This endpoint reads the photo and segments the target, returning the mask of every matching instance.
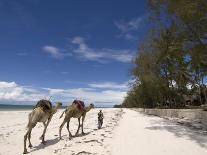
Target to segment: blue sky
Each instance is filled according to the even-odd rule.
[[[1,72],[0,81],[0,103],[15,102],[19,103],[34,102],[42,98],[48,98],[52,95],[52,101],[62,100],[66,105],[74,99],[78,98],[88,102],[93,102],[98,105],[99,104],[113,105],[121,103],[128,89],[127,84],[131,79],[129,71],[132,66],[131,62],[135,55],[139,44],[143,38],[147,30],[147,3],[143,0],[113,1],[101,1],[93,0],[87,1],[75,0],[63,0],[59,1],[55,0],[0,0],[0,68]]]

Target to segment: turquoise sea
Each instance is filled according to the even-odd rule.
[[[35,105],[18,105],[4,104],[0,104],[0,111],[15,111],[20,110],[18,111],[27,110],[32,110],[34,106]],[[100,106],[96,106],[96,108],[110,108],[113,106],[102,106],[98,105]],[[62,109],[65,109],[66,107],[67,106],[62,106],[61,110]]]
[[[12,105],[0,104],[0,111],[9,111],[24,110],[32,110],[34,106],[32,105]]]
[[[34,107],[34,105],[12,105],[4,104],[0,104],[0,111],[16,111],[20,110],[18,111],[27,110],[32,110]],[[66,106],[61,107],[64,108],[66,108]]]

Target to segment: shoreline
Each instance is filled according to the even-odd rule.
[[[14,105],[0,104],[0,111],[22,111],[27,110],[25,111],[30,110],[32,111],[35,106],[36,105]],[[108,107],[106,106],[102,107],[103,106],[96,106],[95,109],[107,109],[114,108],[109,106]],[[66,109],[68,106],[65,106],[65,105],[61,107],[60,110]]]

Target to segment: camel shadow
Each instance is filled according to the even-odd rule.
[[[58,136],[57,138],[48,140],[47,139],[46,144],[44,144],[40,143],[38,146],[34,146],[30,152],[30,153],[35,151],[40,150],[52,145],[56,144],[59,140]]]
[[[94,131],[92,131],[82,134],[73,135],[72,138],[81,137],[87,136],[88,135]]]
[[[197,130],[189,127],[187,126],[181,125],[175,122],[170,121],[170,120],[165,119],[153,120],[154,119],[150,120],[150,126],[149,126],[144,129],[153,130],[167,130],[169,132],[174,134],[174,136],[181,138],[187,139],[191,140],[195,142],[200,146],[204,148],[207,148],[207,137],[205,132],[201,130]]]
[[[88,135],[94,131],[89,131],[91,132],[87,132],[83,134],[72,135],[72,137],[68,140],[73,140],[74,138],[87,136]],[[63,135],[61,140],[68,139],[68,135],[64,134],[66,135]]]

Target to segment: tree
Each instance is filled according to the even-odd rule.
[[[141,46],[134,62],[135,66],[132,70],[132,74],[139,82],[132,87],[124,101],[122,106],[154,107],[181,107],[185,104],[184,95],[192,95],[198,93],[199,99],[199,103],[201,104],[207,101],[205,92],[206,86],[204,80],[207,76],[207,5],[206,0],[149,0],[148,2],[150,10],[150,17],[153,22],[149,35],[146,37]],[[191,86],[191,90],[190,88],[186,86]]]

